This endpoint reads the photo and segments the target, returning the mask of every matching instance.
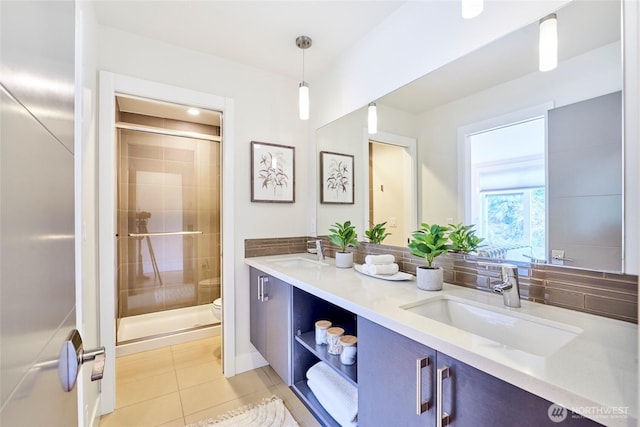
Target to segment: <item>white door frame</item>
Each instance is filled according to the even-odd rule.
[[[99,81],[99,177],[98,182],[99,224],[99,252],[100,342],[106,349],[107,355],[102,385],[101,414],[112,412],[115,408],[116,287],[116,186],[117,178],[116,163],[115,104],[115,96],[120,93],[219,111],[223,112],[222,123],[222,237],[222,266],[221,273],[222,293],[225,297],[222,323],[223,347],[223,372],[226,377],[235,375],[235,343],[234,258],[235,248],[233,237],[234,224],[233,209],[233,200],[234,188],[232,176],[234,153],[233,99],[117,74],[101,70]]]
[[[403,218],[406,228],[405,232],[409,233],[418,228],[417,181],[417,139],[386,132],[378,132],[374,135],[370,135],[365,127],[363,133],[362,177],[363,187],[366,191],[364,199],[363,223],[365,231],[369,229],[369,213],[370,203],[368,193],[370,184],[369,175],[369,142],[372,141],[397,146],[404,149],[405,154],[403,158],[404,167],[402,172],[404,185],[403,184],[405,207],[404,205],[405,218]]]

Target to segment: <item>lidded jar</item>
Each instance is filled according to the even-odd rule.
[[[315,339],[316,345],[327,345],[327,330],[331,327],[332,323],[327,320],[320,320],[315,322]]]
[[[340,355],[342,348],[340,344],[340,338],[345,332],[343,328],[337,327],[332,327],[327,330],[327,340],[328,348],[327,350],[329,354],[336,355]]]

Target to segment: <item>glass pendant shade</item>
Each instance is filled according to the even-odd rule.
[[[544,18],[540,21],[539,36],[539,71],[551,71],[557,67],[558,59],[558,46],[557,23],[557,19],[556,14],[551,14]]]
[[[368,133],[371,134],[376,134],[377,132],[377,108],[375,103],[370,103],[368,106]]]
[[[462,17],[465,19],[470,19],[474,18],[482,13],[484,5],[483,4],[483,0],[462,0]]]
[[[300,120],[309,120],[309,88],[305,81],[299,84],[299,116]]]

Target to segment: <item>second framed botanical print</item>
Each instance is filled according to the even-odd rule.
[[[354,204],[354,156],[352,155],[321,151],[320,154],[320,177],[321,181],[320,196],[321,203],[330,204]]]

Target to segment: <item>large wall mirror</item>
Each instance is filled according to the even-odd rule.
[[[317,130],[317,150],[353,154],[355,166],[354,205],[318,205],[317,234],[326,235],[332,223],[352,220],[362,238],[370,223],[387,221],[387,228],[395,237],[383,243],[405,247],[409,235],[422,222],[444,224],[453,223],[476,224],[477,233],[486,239],[478,255],[517,261],[536,261],[602,271],[622,271],[623,252],[623,122],[622,118],[623,88],[621,29],[621,4],[616,1],[577,1],[558,10],[558,67],[548,72],[538,72],[538,22],[530,24],[375,101],[377,105],[378,133],[371,135],[367,133],[367,110],[366,106]]]

